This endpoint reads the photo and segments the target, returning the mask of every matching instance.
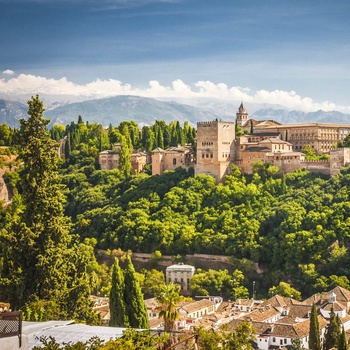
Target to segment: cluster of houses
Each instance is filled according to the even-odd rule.
[[[249,322],[255,331],[253,348],[258,350],[287,349],[297,337],[305,349],[309,349],[309,339],[311,310],[314,304],[317,310],[321,341],[323,340],[330,317],[331,309],[338,316],[349,340],[350,336],[350,291],[338,286],[324,294],[316,294],[302,301],[298,301],[293,298],[276,295],[266,300],[246,299],[238,299],[234,301],[224,301],[222,297],[216,296],[202,296],[180,302],[177,306],[179,317],[175,325],[176,333],[195,334],[198,328],[217,330],[225,324],[225,329],[234,330],[243,322]],[[61,343],[69,341],[87,340],[94,335],[106,340],[122,336],[124,328],[90,326],[75,324],[71,321],[23,322],[23,327],[20,313],[9,312],[8,304],[0,303],[0,348],[5,350],[16,349],[30,349],[39,343],[40,335],[53,336]],[[157,334],[164,330],[163,318],[159,316],[159,308],[155,298],[145,300],[149,318],[149,328]],[[108,326],[110,313],[109,308],[109,298],[97,296],[93,298],[95,305],[94,310],[101,315],[104,326]],[[181,266],[183,272],[185,267]]]
[[[321,339],[323,339],[332,309],[339,318],[349,340],[350,337],[350,291],[339,286],[324,294],[316,294],[302,301],[298,301],[290,297],[284,297],[276,295],[266,300],[246,299],[238,299],[234,301],[225,301],[219,296],[201,296],[180,302],[177,307],[180,317],[176,322],[176,331],[195,332],[200,326],[209,329],[218,329],[225,324],[233,330],[244,321],[250,322],[256,333],[253,347],[258,350],[283,349],[290,345],[295,338],[299,338],[303,348],[308,349],[311,310],[314,303],[317,308]],[[180,263],[166,267],[166,283],[172,283],[181,284],[181,294],[188,295],[189,282],[196,270],[193,266]],[[150,328],[154,330],[163,330],[165,325],[159,314],[158,304],[155,298],[145,300],[148,312]],[[96,298],[95,303],[95,310],[100,313],[105,325],[108,325],[109,313],[108,298]]]
[[[215,330],[226,324],[229,329],[233,330],[243,322],[249,321],[255,331],[255,340],[253,344],[254,349],[260,350],[279,349],[287,349],[297,337],[305,349],[309,348],[310,317],[313,304],[315,304],[318,313],[321,341],[323,340],[330,317],[330,313],[332,309],[339,318],[349,340],[350,337],[350,291],[338,286],[324,294],[316,294],[302,301],[298,301],[290,297],[284,297],[276,295],[266,300],[246,299],[238,299],[234,301],[223,301],[222,297],[207,296],[181,302],[176,306],[180,317],[176,322],[176,330],[180,332],[194,332],[200,327]],[[150,328],[155,331],[164,329],[164,321],[159,315],[158,305],[155,298],[145,300],[148,312]],[[107,306],[108,300],[105,300]]]

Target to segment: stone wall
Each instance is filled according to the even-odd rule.
[[[8,187],[3,179],[2,173],[3,175],[3,170],[0,169],[0,201],[3,201],[8,202],[11,200],[12,196],[12,194]]]

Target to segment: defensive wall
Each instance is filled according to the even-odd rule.
[[[136,270],[138,271],[144,268],[155,268],[159,270],[165,271],[167,267],[177,263],[180,260],[185,263],[205,270],[212,269],[218,270],[225,269],[232,273],[235,268],[231,256],[202,254],[188,254],[180,257],[180,258],[169,255],[164,255],[154,263],[153,260],[153,254],[143,253],[136,253],[132,252],[132,260]],[[115,257],[113,254],[107,255],[105,250],[97,250],[97,259],[99,263],[104,263],[109,266],[113,264]],[[259,274],[263,272],[257,263],[250,262],[252,263],[252,269]],[[120,265],[124,265],[122,261]]]

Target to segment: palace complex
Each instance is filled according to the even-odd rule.
[[[303,124],[282,124],[272,120],[259,121],[248,118],[248,114],[244,107],[242,102],[236,114],[236,121],[225,121],[197,122],[196,153],[191,145],[172,147],[164,150],[158,147],[152,151],[152,174],[161,174],[167,170],[173,170],[178,167],[182,167],[188,170],[192,168],[195,174],[208,174],[214,176],[219,183],[227,173],[231,164],[237,165],[243,173],[250,174],[253,170],[253,163],[260,161],[278,166],[281,172],[290,172],[297,169],[305,169],[312,172],[319,172],[331,176],[339,172],[341,168],[350,164],[350,148],[335,148],[336,143],[345,139],[350,133],[350,124],[307,123]],[[104,151],[99,154],[99,162],[102,169],[112,169],[118,167],[118,143],[114,151]],[[132,167],[134,172],[139,172],[149,161],[147,154],[142,152],[132,153]],[[306,146],[310,146],[318,154],[330,154],[330,160],[310,161],[306,160],[306,155],[300,151]],[[237,127],[241,131],[238,135],[236,131]]]

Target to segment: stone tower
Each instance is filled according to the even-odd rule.
[[[243,105],[243,102],[241,102],[240,106],[237,113],[236,112],[236,117],[237,125],[241,127],[247,122],[248,118],[248,114],[245,109]]]
[[[234,158],[235,144],[235,122],[211,121],[213,122],[201,122],[197,123],[197,162],[195,170],[195,174],[208,174],[214,176],[217,182],[222,181],[223,176],[226,175],[229,167]]]

